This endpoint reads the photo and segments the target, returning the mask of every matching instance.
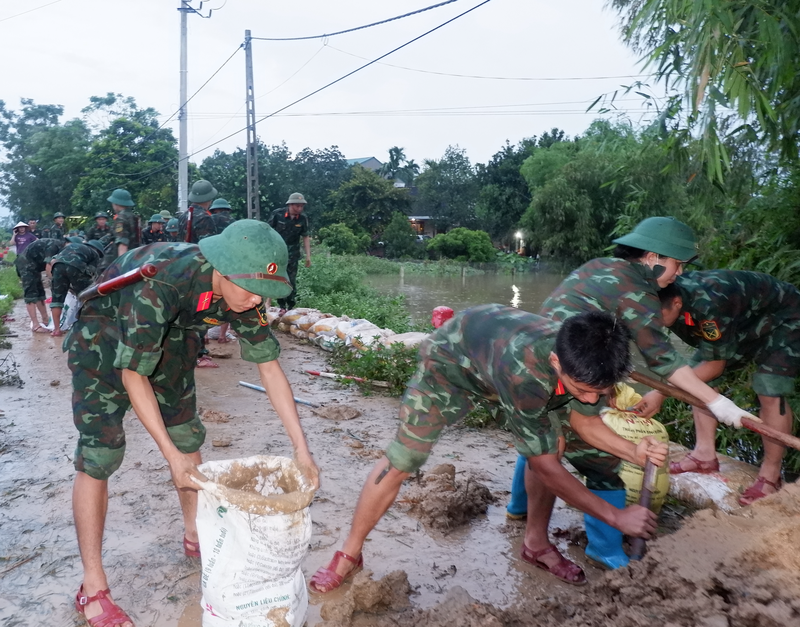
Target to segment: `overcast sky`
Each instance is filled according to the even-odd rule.
[[[513,143],[557,126],[572,136],[583,131],[596,115],[583,112],[596,97],[636,80],[643,68],[620,41],[615,16],[600,0],[492,0],[364,70],[258,124],[258,135],[267,145],[284,141],[293,152],[337,145],[347,158],[375,156],[384,162],[389,147],[399,145],[415,161],[441,157],[448,144],[464,147],[473,163],[487,161],[508,139]],[[0,0],[0,98],[14,110],[23,96],[40,103],[64,105],[66,117],[78,116],[90,96],[116,92],[135,97],[140,106],[156,108],[165,119],[179,107],[179,0]],[[213,8],[210,19],[189,15],[189,95],[195,92],[234,53],[233,57],[189,104],[189,151],[198,163],[216,147],[227,152],[245,143],[245,51],[236,52],[249,28],[254,37],[302,37],[334,32],[389,18],[435,4],[435,0],[396,2],[365,0],[216,0],[203,4],[202,14]],[[482,0],[458,0],[443,7],[350,34],[297,42],[253,41],[257,117],[264,117],[477,5]],[[632,96],[618,103],[636,123],[642,119],[642,101]],[[465,78],[453,74],[507,79]]]

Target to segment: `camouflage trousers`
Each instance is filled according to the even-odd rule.
[[[93,281],[93,276],[67,263],[57,263],[52,266],[51,289],[52,298],[50,308],[62,308],[70,288],[76,295],[91,285]]]
[[[24,300],[26,304],[34,303],[46,300],[46,295],[41,276],[42,269],[34,264],[30,263],[23,257],[18,257],[15,264],[22,283]]]
[[[586,480],[586,487],[591,490],[607,491],[614,490],[625,490],[625,485],[619,475],[622,464],[622,459],[593,447],[581,439],[579,435],[569,426],[569,416],[567,411],[556,411],[558,418],[561,423],[566,442],[564,457]],[[602,420],[598,416],[596,420]]]
[[[64,348],[68,353],[68,365],[72,373],[73,401],[73,417],[79,436],[74,458],[75,469],[100,480],[105,480],[118,469],[123,460],[126,443],[122,418],[132,405],[122,382],[122,370],[113,366],[118,342],[118,332],[114,320],[106,317],[82,315],[65,338]],[[196,332],[171,327],[164,343],[162,358],[149,380],[157,399],[163,420],[172,441],[181,453],[193,453],[199,450],[205,439],[205,429],[196,412],[194,369],[200,341]]]
[[[287,266],[287,272],[288,278],[292,285],[293,289],[291,293],[286,297],[278,300],[278,307],[289,310],[294,308],[296,301],[296,279],[298,271],[299,261],[299,253],[298,256],[290,255]]]

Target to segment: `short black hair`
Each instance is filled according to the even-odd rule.
[[[622,244],[617,244],[612,253],[613,257],[631,261],[637,261],[642,259],[646,255],[648,251]]]
[[[590,311],[573,316],[564,321],[556,339],[555,350],[563,372],[576,381],[597,389],[607,388],[627,377],[632,370],[630,351],[630,332],[624,324],[610,313],[598,311]]]
[[[658,294],[662,309],[666,306],[670,306],[676,297],[682,297],[681,292],[675,282],[674,282],[659,290]]]

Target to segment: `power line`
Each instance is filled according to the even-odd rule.
[[[345,79],[430,34],[438,30],[473,11],[490,2],[492,0],[483,0],[483,1],[469,9],[397,47],[375,59],[332,81],[308,94],[261,118],[257,122],[261,122],[299,103]],[[216,145],[240,133],[248,127],[244,127],[208,145],[193,152],[185,157],[185,160]],[[172,161],[149,172],[144,173],[131,181],[132,182],[153,174],[172,165]]]
[[[373,27],[401,19],[449,4],[458,0],[446,0],[446,1],[421,9],[377,22],[345,30],[332,33],[310,36],[283,38],[274,38],[254,37],[250,38],[254,40],[273,41],[298,41],[325,38],[348,33]]]
[[[48,3],[25,11],[2,19],[0,19],[0,22],[8,21],[14,18],[22,16],[35,11],[60,2],[63,0],[55,0]]]
[[[630,78],[639,78],[649,75],[631,75],[609,76],[575,77],[509,77],[470,75],[440,72],[416,68],[412,68],[386,63],[381,63],[380,65],[408,71],[450,77],[487,80],[516,81],[570,81],[593,80],[621,79]],[[329,44],[325,44],[331,49],[346,55],[364,60],[368,58],[345,51]]]

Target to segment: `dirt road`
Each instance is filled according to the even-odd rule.
[[[435,450],[427,468],[444,463],[454,464],[457,478],[469,476],[486,485],[497,501],[469,525],[448,533],[428,529],[408,513],[409,503],[396,503],[371,536],[365,548],[365,564],[376,580],[398,569],[405,571],[413,591],[411,608],[394,615],[356,615],[354,625],[643,625],[729,627],[800,625],[800,497],[796,486],[739,517],[703,512],[682,530],[653,544],[650,557],[631,569],[605,574],[587,565],[581,549],[568,543],[582,527],[581,517],[571,509],[559,506],[551,527],[561,548],[585,567],[593,586],[572,589],[517,559],[523,525],[505,521],[504,508],[516,455],[505,432],[449,429]],[[18,304],[12,351],[25,384],[23,389],[0,387],[0,624],[7,627],[37,625],[82,625],[71,604],[82,577],[71,513],[72,457],[76,436],[71,417],[69,372],[58,340],[29,332]],[[127,451],[123,465],[110,484],[110,501],[105,544],[105,561],[116,600],[133,616],[138,627],[199,627],[199,561],[184,557],[181,548],[182,524],[166,464],[134,415],[126,417]],[[362,481],[396,429],[397,399],[371,397],[301,373],[305,368],[324,369],[324,353],[281,334],[283,366],[298,397],[330,406],[348,405],[361,411],[361,416],[347,421],[326,420],[302,405],[298,409],[324,481],[311,508],[314,536],[303,569],[307,577],[328,561],[346,533]],[[255,367],[235,357],[217,360],[221,368],[197,371],[199,404],[206,410],[207,441],[202,451],[205,459],[227,459],[259,454],[290,455],[290,448],[279,421],[263,394],[237,386],[239,380],[258,383]],[[320,625],[321,599],[313,598],[307,625]],[[211,343],[212,352],[238,356],[238,347]],[[343,601],[346,590],[330,594],[325,600]]]

